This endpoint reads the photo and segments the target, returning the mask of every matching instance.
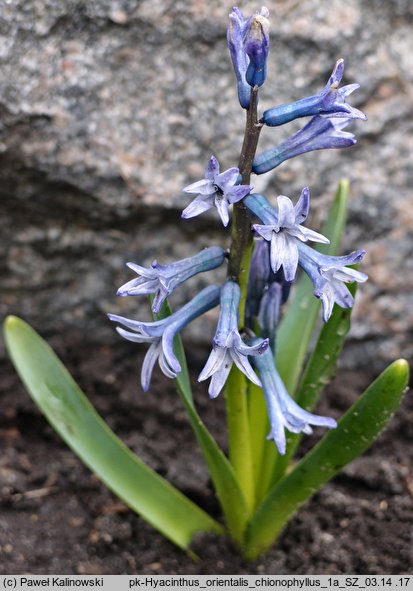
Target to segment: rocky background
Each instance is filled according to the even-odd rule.
[[[233,4],[220,0],[0,0],[0,222],[1,314],[14,313],[29,321],[59,348],[100,343],[112,344],[120,340],[104,315],[109,311],[144,316],[143,300],[115,297],[116,288],[132,276],[123,264],[129,260],[146,264],[156,257],[164,263],[187,255],[209,244],[225,244],[226,236],[215,212],[187,222],[179,218],[190,197],[181,192],[182,187],[202,177],[209,156],[215,153],[224,169],[237,164],[245,117],[236,100],[236,89],[225,40],[227,15]],[[359,289],[355,323],[343,362],[349,367],[381,366],[398,355],[411,357],[413,324],[413,228],[412,153],[413,3],[409,0],[269,0],[272,28],[268,80],[261,94],[261,109],[318,92],[323,87],[338,57],[346,58],[345,83],[358,81],[362,88],[351,97],[351,103],[367,113],[368,122],[355,122],[350,129],[358,135],[358,146],[344,151],[315,152],[284,163],[276,172],[253,180],[255,187],[270,197],[282,193],[296,199],[304,185],[311,186],[314,209],[312,225],[316,230],[341,176],[352,180],[350,217],[342,250],[364,247],[368,253],[362,267],[371,280]],[[294,131],[301,123],[264,131],[261,146],[270,146]],[[177,302],[188,299],[198,284],[194,280],[177,294]],[[205,322],[191,333],[193,341],[206,343]],[[247,1],[240,6],[248,14],[259,6]]]

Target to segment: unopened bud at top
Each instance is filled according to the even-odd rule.
[[[266,61],[269,49],[269,13],[267,8],[263,7],[248,19],[246,21],[238,7],[234,7],[229,16],[229,24],[227,32],[227,40],[233,65],[237,80],[239,102],[243,108],[248,109],[250,99],[251,87],[260,86],[264,83],[266,75]]]
[[[254,14],[248,22],[247,28],[244,41],[244,49],[250,59],[246,74],[246,81],[251,87],[260,86],[264,83],[266,76],[266,62],[269,50],[269,19],[268,21],[269,12],[266,7],[262,7],[261,11]]]

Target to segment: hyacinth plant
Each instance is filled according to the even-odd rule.
[[[370,446],[398,407],[408,379],[407,361],[398,360],[388,367],[339,421],[313,412],[320,394],[335,372],[336,363],[349,327],[356,285],[368,279],[357,267],[366,252],[360,249],[338,257],[340,239],[344,227],[349,184],[342,180],[321,233],[307,227],[311,191],[305,186],[298,197],[262,195],[254,191],[254,176],[270,172],[287,160],[310,151],[350,147],[357,141],[352,133],[343,130],[356,119],[364,120],[366,115],[346,102],[358,84],[341,86],[345,63],[339,59],[321,93],[258,113],[258,94],[266,79],[266,65],[269,52],[269,13],[265,7],[246,19],[237,7],[229,15],[227,40],[237,84],[239,102],[246,115],[245,135],[237,165],[222,171],[218,159],[211,155],[203,178],[183,188],[188,200],[181,217],[187,220],[215,208],[224,227],[230,226],[230,245],[213,245],[186,259],[164,265],[154,261],[150,267],[127,263],[135,275],[117,290],[120,297],[149,296],[153,319],[149,322],[108,314],[122,338],[148,346],[141,372],[142,390],[149,391],[156,362],[165,376],[174,380],[208,469],[224,517],[220,523],[147,466],[111,432],[44,341],[20,319],[10,316],[6,321],[6,339],[10,355],[27,388],[52,425],[81,459],[128,505],[178,546],[188,550],[196,533],[226,531],[240,552],[251,560],[271,546],[293,513],[335,474]],[[217,323],[211,351],[197,379],[208,382],[209,397],[226,396],[228,455],[221,450],[198,414],[192,394],[180,333],[187,325],[216,307]],[[208,272],[226,264],[228,276],[223,284],[207,286],[181,308],[172,312],[168,299],[172,292],[195,275]],[[307,120],[301,129],[273,148],[258,151],[261,128],[282,126],[298,118]],[[308,454],[296,461],[295,454],[302,436],[315,429],[326,432]]]

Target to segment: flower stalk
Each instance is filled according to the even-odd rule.
[[[235,472],[238,477],[240,486],[244,494],[248,508],[252,511],[255,505],[255,486],[257,470],[253,460],[252,441],[248,408],[248,386],[245,378],[238,368],[233,368],[228,379],[226,390],[226,405],[228,436],[229,456]],[[239,330],[244,329],[249,272],[253,250],[252,221],[252,214],[241,200],[233,205],[233,209],[230,257],[228,269],[228,276],[240,286],[239,319]],[[250,181],[252,166],[256,151],[260,134],[263,124],[258,121],[257,109],[258,103],[258,85],[251,89],[250,105],[247,110],[244,138],[238,166],[243,184],[249,185]]]
[[[230,254],[228,270],[228,276],[239,284],[241,291],[241,298],[239,311],[240,315],[240,329],[244,328],[245,314],[245,307],[250,263],[252,254],[253,240],[251,229],[252,217],[244,202],[234,203],[233,211]],[[259,122],[257,113],[258,101],[258,86],[251,89],[251,96],[249,106],[247,110],[244,138],[238,165],[243,185],[249,185],[253,162],[257,148],[260,134],[263,124]]]

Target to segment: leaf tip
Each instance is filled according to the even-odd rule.
[[[349,179],[345,178],[341,178],[339,182],[339,189],[342,191],[348,192],[350,187],[350,183]]]
[[[3,326],[5,332],[12,330],[17,327],[22,323],[21,319],[16,316],[12,315],[10,315],[6,317],[4,321]]]
[[[406,381],[407,381],[409,377],[409,365],[407,360],[402,358],[398,359],[392,363],[394,370],[395,371],[401,376],[399,377],[404,377],[405,375]]]

